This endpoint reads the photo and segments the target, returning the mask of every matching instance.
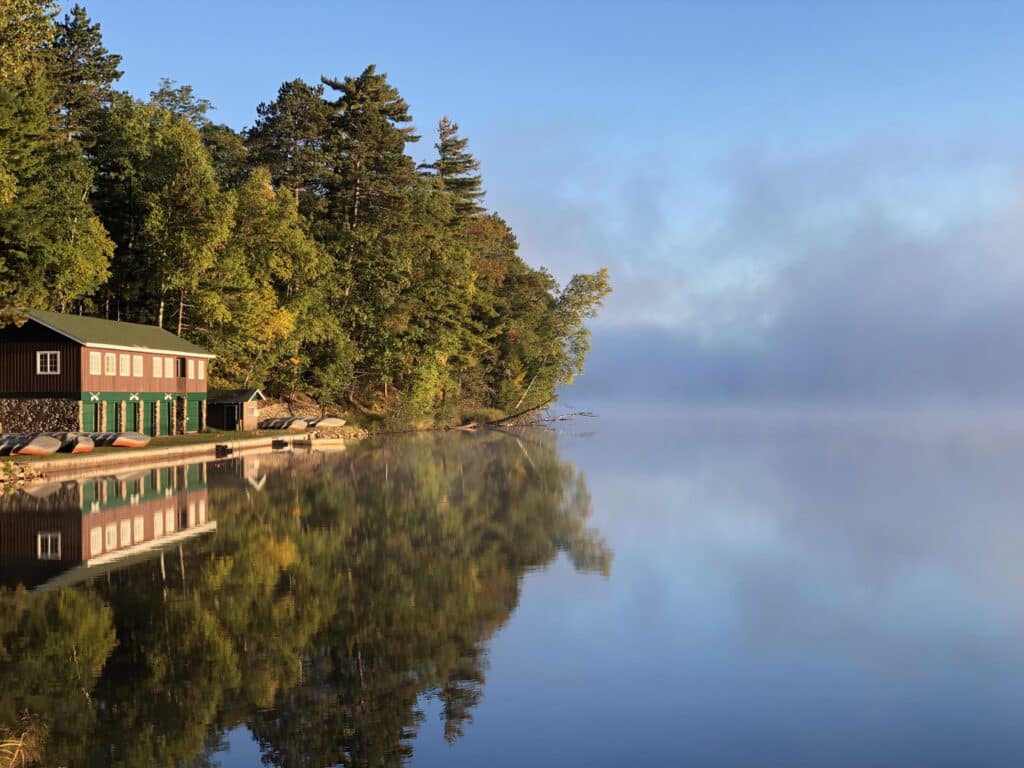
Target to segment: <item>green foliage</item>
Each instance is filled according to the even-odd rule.
[[[258,105],[256,123],[244,133],[208,120],[212,105],[189,87],[164,78],[145,103],[114,90],[122,58],[104,47],[100,26],[77,4],[59,21],[56,6],[43,0],[0,0],[0,323],[8,322],[26,307],[47,307],[155,324],[209,346],[218,357],[210,381],[228,387],[261,386],[273,394],[304,392],[326,405],[349,407],[399,425],[451,424],[466,409],[510,410],[544,403],[582,371],[590,340],[587,326],[610,289],[607,272],[574,276],[562,291],[548,272],[528,266],[507,223],[481,208],[484,191],[478,163],[456,123],[445,116],[438,125],[437,158],[417,169],[407,150],[417,139],[409,106],[387,76],[370,64],[357,76],[324,79],[315,86],[298,79],[283,83],[273,101]]]
[[[484,211],[479,204],[484,195],[481,176],[477,173],[480,164],[467,150],[468,140],[458,135],[459,125],[446,116],[439,121],[438,130],[439,141],[434,145],[438,152],[438,157],[433,163],[420,165],[421,170],[436,179],[439,189],[453,196],[455,200],[455,211],[459,217],[473,216]]]

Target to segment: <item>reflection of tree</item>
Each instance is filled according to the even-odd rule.
[[[524,571],[544,566],[564,550],[579,569],[609,572],[610,552],[586,523],[592,505],[582,476],[558,458],[551,435],[530,436],[445,434],[398,441],[366,442],[337,457],[297,459],[270,471],[263,494],[231,486],[211,489],[210,507],[220,523],[217,538],[193,545],[184,557],[184,582],[178,570],[167,584],[154,564],[135,567],[94,585],[47,597],[52,600],[89,600],[96,605],[82,608],[101,629],[90,629],[90,676],[82,681],[82,713],[71,721],[79,738],[51,733],[50,753],[54,762],[116,765],[205,763],[224,731],[243,723],[253,732],[269,765],[398,765],[411,754],[410,740],[423,719],[416,704],[423,695],[440,699],[446,739],[459,739],[484,691],[487,641],[514,611]],[[74,685],[50,667],[48,680],[58,688],[33,697],[0,689],[0,717],[9,722],[27,708],[53,723]],[[0,665],[49,658],[35,647],[69,642],[45,615],[34,637],[24,629],[0,632]],[[11,594],[34,610],[45,601]]]

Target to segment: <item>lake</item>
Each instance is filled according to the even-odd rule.
[[[1019,415],[731,410],[614,413],[562,423],[554,430],[433,434],[363,441],[337,453],[283,453],[179,466],[157,466],[19,493],[0,505],[0,725],[30,729],[48,765],[500,766],[633,765],[794,766],[1018,765],[1024,758],[1024,513],[1024,420]]]

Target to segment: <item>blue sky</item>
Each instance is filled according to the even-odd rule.
[[[433,126],[444,113],[456,118],[482,164],[489,205],[510,220],[529,262],[548,265],[560,279],[607,264],[617,289],[597,327],[594,366],[611,365],[618,349],[653,343],[690,367],[693,355],[718,374],[745,354],[752,368],[739,376],[755,390],[766,359],[778,368],[802,350],[863,347],[865,366],[887,373],[866,389],[881,392],[912,380],[943,392],[949,335],[975,328],[962,342],[969,353],[1006,323],[1024,288],[1014,257],[1021,206],[1024,112],[1014,86],[1024,68],[1024,6],[970,2],[714,2],[384,3],[298,2],[288,9],[275,2],[134,3],[94,0],[86,8],[102,25],[108,47],[124,56],[123,87],[143,97],[163,75],[188,84],[218,107],[212,118],[239,128],[252,124],[258,102],[272,99],[282,80],[358,73],[369,62],[386,71],[409,103],[424,140],[413,151],[419,160],[431,152]],[[923,350],[933,362],[912,365],[913,375],[896,370]],[[836,373],[837,392],[867,391]],[[996,348],[987,353],[988,366],[1003,358]],[[1006,385],[1007,370],[991,370]],[[950,394],[971,395],[958,383]]]

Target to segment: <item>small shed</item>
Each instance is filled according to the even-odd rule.
[[[240,430],[249,431],[257,429],[259,418],[259,403],[267,399],[259,389],[245,389],[243,390],[212,390],[208,393],[207,420],[210,427],[223,430]]]

